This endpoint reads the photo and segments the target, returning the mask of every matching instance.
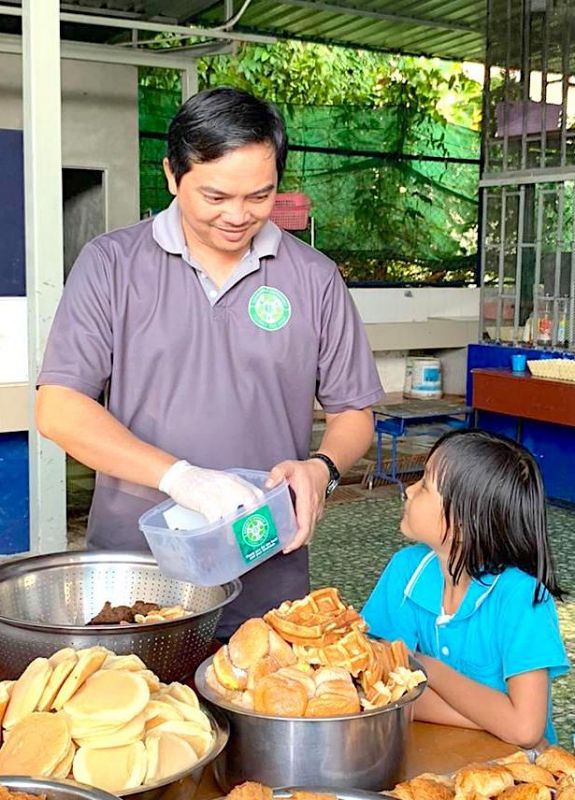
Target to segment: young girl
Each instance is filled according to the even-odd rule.
[[[484,730],[526,749],[557,740],[551,718],[551,680],[569,670],[568,659],[561,639],[553,597],[561,598],[547,539],[544,491],[538,467],[528,451],[513,441],[481,430],[454,431],[441,438],[430,451],[422,480],[409,487],[400,531],[416,544],[401,550],[391,559],[362,611],[372,635],[388,639],[403,639],[423,665],[428,675],[428,687],[415,706],[415,719]]]

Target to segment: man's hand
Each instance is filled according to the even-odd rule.
[[[205,516],[210,523],[236,512],[241,505],[247,512],[260,503],[264,495],[260,489],[232,473],[196,467],[185,461],[178,461],[173,464],[162,477],[158,488],[167,494],[177,503],[185,508],[197,511]]]
[[[295,494],[296,512],[298,527],[294,541],[282,551],[287,554],[309,543],[313,535],[316,523],[322,518],[325,501],[325,494],[329,478],[329,470],[323,462],[317,459],[311,459],[304,461],[289,460],[282,462],[274,467],[266,484],[266,488],[273,488],[285,479]]]

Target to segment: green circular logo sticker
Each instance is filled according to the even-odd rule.
[[[270,526],[268,521],[262,514],[252,514],[245,522],[242,528],[242,538],[245,544],[252,548],[256,547],[264,542],[268,535]]]
[[[264,330],[272,331],[280,329],[286,325],[291,316],[291,305],[285,294],[276,288],[265,286],[260,286],[251,297],[249,303],[249,316],[253,323]]]

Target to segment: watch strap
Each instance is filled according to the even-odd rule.
[[[341,479],[341,475],[332,459],[328,456],[319,452],[310,455],[310,458],[315,458],[320,460],[327,466],[329,473],[329,481],[326,490],[326,498],[330,496],[337,487]]]

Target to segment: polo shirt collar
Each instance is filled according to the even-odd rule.
[[[153,238],[161,248],[167,252],[183,256],[187,255],[187,250],[177,198],[174,198],[170,205],[154,217],[152,225]],[[278,226],[268,220],[252,241],[251,252],[259,259],[276,256],[279,248],[282,233]]]
[[[442,615],[442,604],[444,584],[444,580],[438,556],[432,549],[421,558],[404,589],[404,596],[438,618]],[[500,576],[498,575],[487,574],[478,579],[472,579],[461,604],[457,611],[453,616],[453,620],[460,620],[470,617],[482,604],[495,586]]]

